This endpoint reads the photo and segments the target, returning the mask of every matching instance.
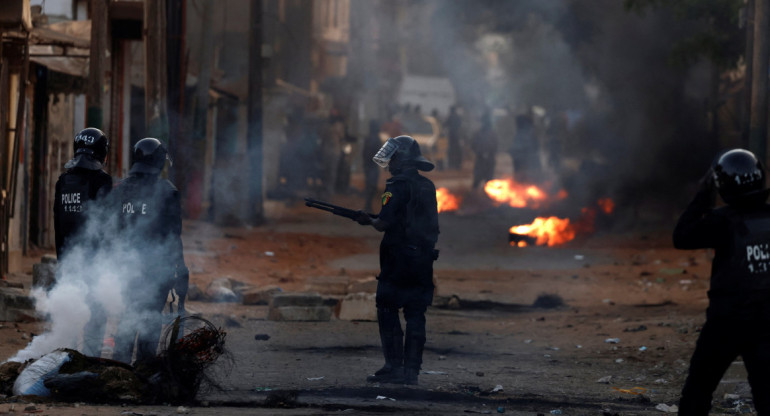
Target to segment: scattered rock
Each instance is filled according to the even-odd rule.
[[[251,288],[242,292],[242,304],[247,305],[265,305],[269,304],[271,297],[276,294],[282,292],[282,290],[279,286],[273,285]]]
[[[373,293],[353,293],[346,296],[341,300],[337,317],[342,320],[353,321],[377,321],[377,312],[375,299],[376,295]]]
[[[608,384],[611,382],[613,377],[610,375],[611,376],[606,376],[601,378],[597,380],[597,383],[604,384]]]

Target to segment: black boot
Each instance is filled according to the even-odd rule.
[[[418,385],[418,376],[421,368],[423,351],[425,342],[425,338],[421,337],[413,337],[407,336],[405,341],[404,356],[404,364],[405,368],[404,373],[404,384]]]
[[[385,382],[383,383],[400,382],[397,380],[403,380],[403,335],[385,335],[381,336],[382,347],[386,362],[382,368],[376,371],[374,375],[367,377],[367,382]]]
[[[378,375],[367,376],[367,382],[378,383],[404,384],[405,380],[405,372],[403,366],[397,367],[392,367],[389,372]]]
[[[420,370],[419,369],[409,368],[405,368],[404,371],[404,379],[403,384],[412,385],[418,385],[418,375]]]

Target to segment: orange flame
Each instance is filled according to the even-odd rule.
[[[597,204],[604,213],[608,215],[613,213],[612,212],[614,211],[615,205],[614,201],[612,199],[608,198],[602,198],[597,201]]]
[[[519,225],[511,227],[509,232],[513,234],[526,235],[535,238],[535,245],[542,245],[553,246],[563,244],[574,239],[576,234],[574,227],[570,223],[568,218],[562,219],[553,216],[551,217],[537,217],[531,224]],[[526,241],[522,246],[521,241],[516,244],[520,247],[526,246]]]
[[[507,203],[513,208],[536,207],[547,198],[547,194],[535,185],[520,184],[510,179],[497,179],[486,182],[485,191],[489,197],[498,202]],[[565,198],[567,193],[564,193]]]
[[[436,190],[436,194],[438,213],[443,212],[454,211],[459,208],[459,198],[451,194],[448,189],[443,187]]]

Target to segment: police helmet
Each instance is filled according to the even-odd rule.
[[[133,164],[129,172],[130,173],[158,174],[163,170],[165,163],[168,158],[168,153],[161,141],[155,138],[145,138],[140,140],[135,144],[133,154]]]
[[[100,130],[96,128],[91,127],[81,130],[74,138],[73,145],[74,157],[64,165],[66,169],[77,167],[92,170],[98,170],[102,168],[106,158],[109,148],[109,141],[106,135]]]
[[[768,193],[765,182],[765,171],[761,163],[752,152],[742,149],[733,149],[722,154],[717,160],[713,168],[713,176],[716,187],[723,200],[728,204],[741,204],[759,202],[766,200]]]
[[[393,138],[389,138],[387,142],[382,146],[373,158],[374,162],[383,167],[387,167],[392,163],[397,163],[401,165],[413,165],[418,169],[424,171],[430,171],[434,169],[434,164],[421,155],[419,145],[412,137],[403,135]]]

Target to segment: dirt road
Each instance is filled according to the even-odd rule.
[[[246,306],[235,303],[189,302],[189,308],[225,328],[233,365],[220,376],[221,390],[202,391],[195,406],[126,407],[37,403],[37,410],[49,415],[168,414],[465,414],[661,414],[665,406],[676,405],[705,310],[710,260],[708,251],[679,252],[670,246],[670,231],[664,227],[650,231],[601,230],[559,247],[509,247],[507,229],[530,214],[517,210],[495,209],[477,213],[441,214],[440,260],[436,263],[437,296],[444,304],[429,309],[427,319],[428,338],[419,386],[368,385],[364,378],[382,365],[376,323],[333,319],[327,322],[279,322],[267,320],[267,306]],[[193,282],[202,288],[223,275],[253,286],[279,285],[285,292],[313,289],[326,296],[323,284],[331,278],[352,281],[376,275],[379,234],[345,219],[301,207],[301,203],[284,201],[268,205],[269,222],[265,227],[221,229],[202,222],[185,223],[185,251]],[[729,369],[715,396],[718,412],[733,413],[752,409],[741,360]],[[1,352],[8,357],[42,329],[39,324],[4,324]],[[27,403],[0,403],[0,412],[22,412]],[[564,304],[537,306],[535,301],[544,293]],[[355,204],[356,196],[342,196],[335,202]],[[257,334],[268,334],[269,340],[255,340]]]

